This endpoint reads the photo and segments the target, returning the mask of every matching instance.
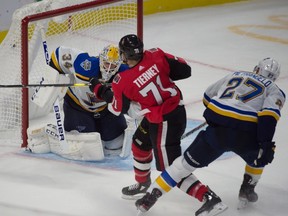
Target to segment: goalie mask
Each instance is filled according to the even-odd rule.
[[[112,76],[116,74],[119,69],[122,62],[121,62],[119,54],[119,48],[113,45],[109,45],[103,49],[99,56],[100,62],[100,69],[102,77],[102,81],[107,82],[111,79]]]
[[[280,64],[275,60],[271,58],[266,58],[262,60],[258,63],[259,64],[255,66],[254,71],[255,73],[260,75],[273,81],[274,81],[279,77],[280,73]]]

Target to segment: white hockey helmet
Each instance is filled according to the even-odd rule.
[[[110,44],[112,45],[109,45],[102,50],[99,56],[100,62],[100,69],[102,77],[102,81],[106,82],[109,81],[112,76],[116,74],[119,69],[122,62],[120,58],[119,51],[118,47],[114,45]]]
[[[280,65],[277,61],[272,58],[269,57],[262,60],[255,66],[254,71],[256,73],[260,75],[273,81],[274,81],[279,77],[280,73]]]

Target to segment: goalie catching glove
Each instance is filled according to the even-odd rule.
[[[255,165],[259,167],[263,167],[269,163],[273,162],[275,150],[276,147],[275,142],[262,142],[261,144],[260,142],[260,147],[257,158],[254,162]]]

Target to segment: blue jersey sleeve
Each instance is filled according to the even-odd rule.
[[[129,66],[126,64],[121,64],[119,70],[119,72],[122,72],[129,69]]]
[[[99,62],[99,58],[97,57],[91,57],[86,53],[82,53],[78,55],[74,62],[74,67],[76,75],[76,76],[80,78],[81,77],[89,80],[89,78],[95,77],[99,77],[100,71]]]

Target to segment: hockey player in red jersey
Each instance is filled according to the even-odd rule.
[[[207,129],[200,131],[196,138],[183,154],[178,158],[163,172],[156,179],[149,189],[144,197],[136,201],[136,205],[141,211],[146,212],[152,207],[161,195],[171,190],[179,181],[197,168],[205,167],[215,160],[225,152],[232,151],[245,160],[246,164],[243,181],[238,195],[239,201],[239,209],[244,207],[250,202],[252,203],[258,201],[258,195],[254,190],[262,174],[264,167],[273,161],[275,148],[275,143],[273,139],[277,122],[281,116],[280,112],[285,102],[285,94],[274,82],[278,77],[280,73],[280,66],[277,61],[271,58],[265,58],[255,67],[254,72],[247,72],[239,71],[229,74],[207,88],[204,94],[203,101],[207,109],[203,112],[208,125]],[[196,211],[196,215],[214,215],[212,214],[199,214]]]
[[[150,172],[152,159],[154,154],[156,166],[157,170],[162,171],[181,155],[181,139],[186,127],[186,111],[182,101],[182,95],[180,90],[176,85],[174,81],[187,78],[191,76],[191,68],[183,59],[164,52],[159,47],[143,51],[143,42],[134,34],[124,36],[119,43],[120,54],[123,62],[127,63],[130,69],[120,74],[116,75],[112,83],[112,91],[104,86],[96,79],[90,80],[91,88],[97,97],[105,100],[110,103],[108,106],[109,110],[116,115],[123,113],[127,113],[135,117],[143,118],[133,137],[132,149],[134,162],[135,179],[138,183],[122,188],[122,197],[126,199],[136,199],[144,195],[151,183]],[[195,176],[190,173],[182,179],[178,186],[182,190],[189,195],[194,197],[201,201],[205,201],[204,205],[212,209],[217,203],[221,203],[221,199],[206,186],[201,183]]]

